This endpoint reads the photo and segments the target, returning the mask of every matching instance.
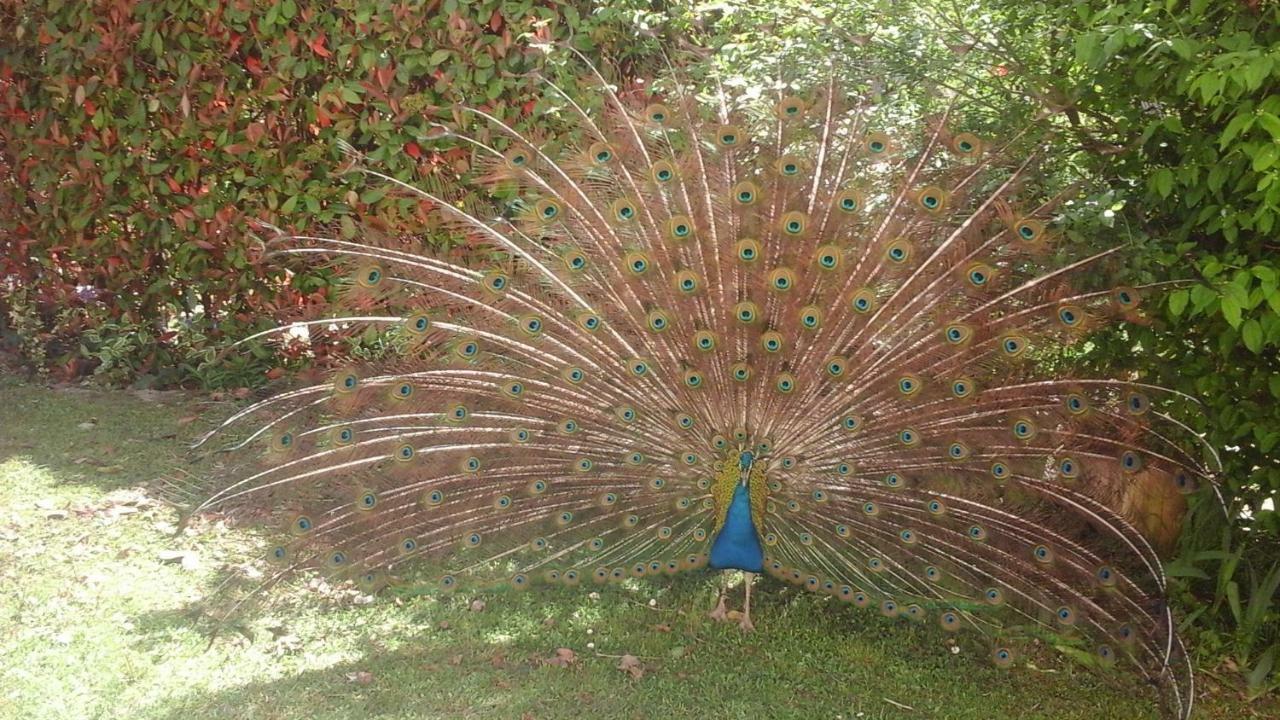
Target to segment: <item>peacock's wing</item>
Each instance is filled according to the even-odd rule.
[[[381,175],[389,184],[429,204],[443,225],[476,252],[500,259],[479,268],[371,235],[360,241],[282,235],[271,243],[279,255],[320,258],[345,272],[344,315],[285,326],[277,334],[378,338],[388,356],[262,401],[231,417],[222,431],[243,428],[257,465],[213,493],[202,507],[241,505],[272,508],[286,532],[273,553],[281,571],[326,567],[376,586],[410,560],[432,556],[448,568],[439,584],[601,581],[701,567],[724,508],[718,476],[743,448],[756,452],[765,473],[753,489],[754,511],[772,572],[804,586],[894,615],[932,618],[947,630],[972,628],[994,637],[996,663],[1012,662],[1015,637],[1034,629],[1093,648],[1099,663],[1124,662],[1169,685],[1180,713],[1190,712],[1190,678],[1167,607],[1160,561],[1144,534],[1157,500],[1173,508],[1210,475],[1178,442],[1187,430],[1158,408],[1171,394],[1128,378],[1082,378],[1060,372],[1059,351],[1106,322],[1140,319],[1143,288],[1107,285],[1118,246],[1085,253],[1050,229],[1068,190],[1054,193],[1036,175],[1039,137],[1031,130],[995,143],[950,126],[960,110],[903,124],[900,109],[830,85],[766,102],[700,101],[678,82],[660,99],[614,89],[593,69],[594,105],[547,86],[574,120],[580,140],[555,153],[480,109],[464,109],[485,136],[451,135],[475,153],[481,179],[505,205],[478,205],[456,190],[420,189]]]

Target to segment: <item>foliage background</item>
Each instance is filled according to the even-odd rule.
[[[564,40],[626,76],[660,68],[660,48],[706,45],[724,82],[751,86],[771,81],[780,65],[824,76],[828,67],[858,69],[926,113],[961,92],[968,123],[988,134],[1012,133],[1036,116],[1060,129],[1046,168],[1085,187],[1068,214],[1067,236],[1078,242],[1121,240],[1130,246],[1124,274],[1139,282],[1184,281],[1148,301],[1152,321],[1101,334],[1075,363],[1124,369],[1202,400],[1178,416],[1220,450],[1231,528],[1211,497],[1197,503],[1170,573],[1204,663],[1237,673],[1256,694],[1276,687],[1280,634],[1275,598],[1280,582],[1280,461],[1280,107],[1280,4],[1272,0],[990,0],[902,2],[883,0],[668,3],[507,0],[162,1],[3,0],[0,17],[0,329],[31,366],[65,379],[92,373],[110,382],[198,383],[208,387],[254,385],[297,362],[262,349],[212,362],[214,350],[278,316],[327,301],[323,270],[286,279],[259,258],[250,221],[351,235],[359,223],[396,235],[431,224],[430,208],[392,197],[360,176],[342,175],[337,139],[349,140],[389,174],[406,180],[445,179],[466,171],[468,155],[432,141],[432,122],[450,119],[452,104],[465,100],[525,128],[546,118],[538,71],[573,80],[530,43]]]

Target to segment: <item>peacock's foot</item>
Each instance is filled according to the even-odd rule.
[[[719,599],[718,603],[714,609],[707,614],[709,618],[718,622],[723,622],[728,618],[728,614],[726,610],[726,601],[724,596],[722,595]]]
[[[751,632],[755,630],[755,627],[749,615],[744,613],[741,618],[738,624],[739,628],[744,632]]]

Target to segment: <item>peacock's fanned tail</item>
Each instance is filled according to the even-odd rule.
[[[864,607],[991,636],[995,663],[1011,664],[1017,635],[1040,630],[1089,649],[1099,664],[1125,663],[1167,688],[1180,716],[1191,710],[1191,675],[1164,598],[1165,578],[1150,536],[1152,507],[1172,506],[1211,477],[1204,465],[1180,445],[1191,433],[1159,408],[1171,393],[1125,378],[1078,378],[1053,371],[1056,350],[1115,320],[1139,320],[1145,288],[1107,285],[1118,246],[1083,253],[1056,235],[1052,224],[1066,193],[1047,191],[1036,174],[1040,151],[1033,132],[995,141],[952,126],[952,112],[882,131],[889,107],[831,85],[754,102],[703,101],[679,83],[659,97],[622,97],[592,69],[593,109],[548,83],[575,120],[580,142],[555,153],[478,108],[458,111],[484,134],[449,136],[475,153],[478,181],[505,204],[463,201],[462,188],[421,189],[364,169],[434,207],[434,216],[488,266],[455,261],[369,234],[358,241],[282,235],[269,242],[273,253],[327,262],[345,272],[344,315],[288,325],[274,332],[380,337],[390,359],[352,365],[322,382],[272,396],[235,415],[217,432],[236,433],[252,467],[219,486],[201,507],[269,508],[285,530],[272,553],[279,575],[319,567],[378,587],[420,557],[447,568],[442,589],[477,582],[587,584],[702,568],[724,507],[726,467],[745,448],[757,453],[767,487],[752,498],[770,573]]]

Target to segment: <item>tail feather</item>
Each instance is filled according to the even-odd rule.
[[[769,482],[757,521],[771,573],[889,615],[935,619],[947,631],[967,628],[993,637],[995,662],[1012,663],[1016,636],[1036,632],[1092,649],[1099,666],[1124,660],[1151,679],[1169,684],[1180,715],[1189,712],[1192,682],[1163,596],[1166,582],[1134,493],[1179,495],[1212,483],[1212,472],[1180,443],[1188,428],[1157,407],[1189,399],[1130,379],[1076,377],[1058,370],[1058,350],[1111,321],[1140,321],[1142,296],[1162,286],[1107,286],[1119,247],[1084,252],[1060,241],[1052,229],[1057,210],[1076,189],[1044,187],[1040,127],[988,141],[954,124],[962,105],[910,122],[881,97],[843,92],[833,74],[814,94],[792,92],[782,81],[767,99],[735,103],[723,90],[707,105],[680,81],[662,96],[618,90],[588,63],[593,102],[546,82],[577,128],[576,139],[557,151],[479,108],[457,108],[455,117],[484,131],[440,135],[473,151],[476,183],[493,191],[492,206],[437,180],[416,187],[370,168],[352,147],[354,168],[433,208],[433,219],[468,249],[460,260],[432,256],[370,231],[358,241],[280,234],[267,245],[274,256],[326,263],[344,280],[341,315],[297,321],[243,340],[294,338],[333,349],[376,340],[384,359],[352,362],[326,381],[259,400],[207,436],[225,435],[245,463],[199,507],[269,507],[281,529],[271,581],[315,568],[376,588],[394,581],[425,557],[445,569],[439,588],[473,582],[590,584],[701,568],[722,520],[723,482],[735,482],[738,452],[755,452]]]

